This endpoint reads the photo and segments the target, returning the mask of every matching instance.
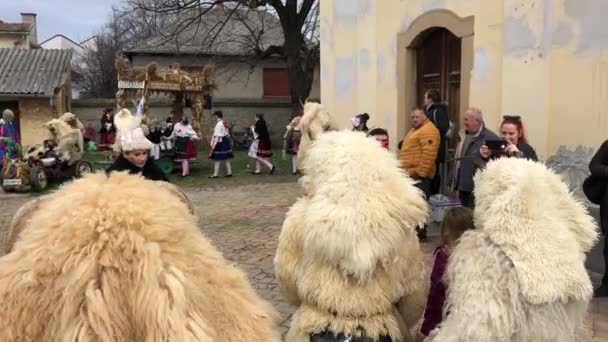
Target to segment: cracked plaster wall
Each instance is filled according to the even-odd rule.
[[[608,30],[604,17],[608,10],[608,0],[393,0],[382,1],[360,0],[321,1],[322,43],[321,90],[323,100],[343,127],[348,127],[350,117],[365,110],[371,114],[371,125],[388,127],[393,147],[402,137],[395,137],[398,115],[407,115],[397,110],[398,86],[403,81],[397,78],[397,33],[406,31],[414,20],[430,10],[447,9],[462,17],[475,16],[474,61],[470,89],[470,104],[483,108],[488,127],[497,130],[502,114],[518,114],[524,117],[530,139],[542,156],[552,155],[560,145],[573,146],[595,146],[608,136],[608,95]],[[573,115],[579,124],[573,125]]]

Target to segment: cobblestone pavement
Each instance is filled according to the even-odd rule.
[[[247,273],[252,284],[261,296],[272,303],[281,316],[280,327],[282,333],[286,332],[294,308],[283,299],[273,275],[273,258],[281,225],[287,210],[300,194],[299,186],[293,182],[286,184],[264,184],[212,189],[185,189],[196,208],[202,231],[224,255],[228,259],[236,263]],[[578,332],[578,341],[608,341],[608,299],[604,300],[594,300],[590,306],[588,316]],[[4,241],[4,235],[12,216],[21,205],[32,197],[26,196],[7,196],[0,193],[0,241]],[[431,230],[430,241],[422,245],[429,268],[432,262],[432,254],[438,240],[436,231]],[[0,246],[0,251],[4,251],[4,246]]]

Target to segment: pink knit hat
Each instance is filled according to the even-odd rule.
[[[120,142],[121,148],[123,152],[127,152],[135,150],[149,150],[153,147],[153,143],[148,140],[145,136],[142,129],[139,127],[132,130],[120,133]]]

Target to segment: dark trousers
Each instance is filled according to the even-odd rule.
[[[415,185],[415,186],[420,189],[423,193],[427,201],[432,194],[431,190],[433,179],[429,178],[416,178],[415,180],[419,182]]]
[[[430,195],[440,194],[441,190],[441,174],[440,170],[441,163],[439,159],[437,159],[435,164],[436,166],[436,172],[434,177],[431,181],[430,186]]]
[[[474,209],[475,204],[475,200],[474,195],[472,192],[463,191],[459,191],[459,198],[462,205],[463,206],[472,209]]]

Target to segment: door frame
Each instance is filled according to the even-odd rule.
[[[427,12],[414,20],[407,30],[398,34],[397,41],[397,75],[398,79],[397,128],[398,137],[405,136],[407,129],[411,126],[409,110],[417,104],[417,82],[416,49],[424,38],[422,34],[429,29],[436,27],[447,29],[457,37],[461,39],[461,66],[460,99],[460,113],[464,112],[469,106],[470,81],[474,55],[474,16],[462,18],[451,11],[443,9],[438,9]]]

